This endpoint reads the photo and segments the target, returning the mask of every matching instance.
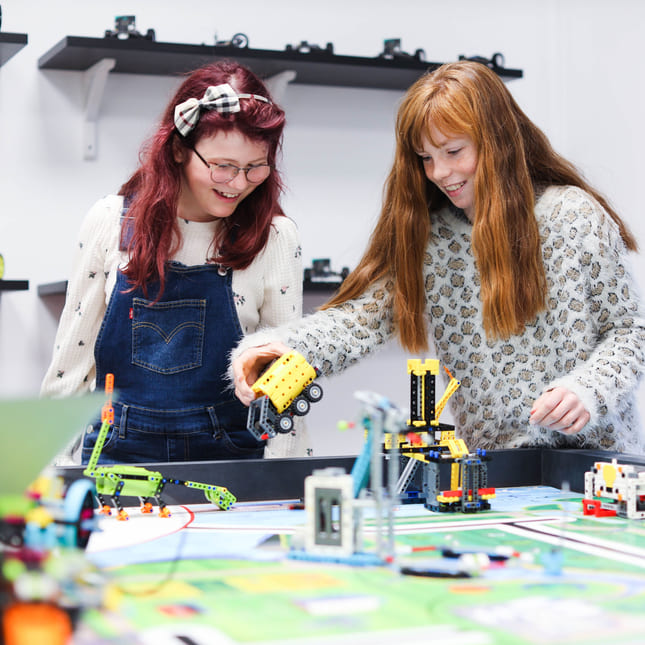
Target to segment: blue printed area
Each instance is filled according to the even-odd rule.
[[[105,551],[90,552],[86,555],[92,563],[100,568],[108,569],[116,565],[121,566],[140,563],[163,562],[186,558],[194,559],[209,558],[236,559],[242,557],[247,558],[272,560],[281,558],[284,554],[255,552],[258,545],[271,535],[254,532],[246,534],[215,533],[211,531],[200,532],[186,529],[179,532],[157,538],[153,541]],[[158,522],[164,522],[162,518],[157,518]]]
[[[208,504],[190,506],[195,518],[185,529],[181,529],[189,520],[190,516],[183,507],[172,507],[173,517],[161,519],[155,515],[142,515],[138,508],[127,509],[131,519],[126,522],[119,522],[113,517],[102,518],[100,526],[105,532],[105,537],[100,531],[92,536],[88,550],[88,557],[96,566],[109,568],[115,565],[173,560],[179,558],[238,558],[267,561],[283,559],[285,552],[277,543],[274,548],[260,547],[273,536],[280,535],[290,536],[305,525],[306,517],[304,510],[290,510],[289,502],[282,504],[236,503],[231,511],[220,511]],[[533,507],[550,506],[549,515],[560,513],[574,513],[579,510],[580,494],[567,493],[548,487],[523,487],[519,488],[498,489],[496,498],[492,502],[492,510],[468,516],[470,519],[492,517],[497,513],[517,512]],[[419,504],[408,504],[397,507],[396,517],[400,521],[409,518],[426,518],[431,522],[447,521],[464,518],[462,514],[432,513]],[[374,517],[373,509],[366,508],[363,515],[369,525]]]

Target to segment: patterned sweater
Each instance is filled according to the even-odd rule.
[[[471,224],[461,213],[447,208],[432,214],[432,231],[425,256],[424,269],[428,325],[439,359],[462,383],[449,401],[458,434],[470,448],[510,448],[536,446],[579,447],[642,453],[645,445],[634,396],[645,362],[645,317],[627,264],[626,251],[614,222],[586,192],[574,187],[549,187],[537,201],[535,211],[542,239],[542,250],[548,284],[547,307],[526,328],[525,332],[505,340],[488,340],[483,332],[479,277],[471,248]],[[394,333],[391,303],[385,281],[372,285],[361,297],[329,310],[316,312],[296,323],[246,336],[235,351],[234,357],[248,347],[279,339],[301,352],[326,375],[339,372],[381,346]],[[562,385],[578,395],[592,417],[580,434],[572,436],[528,424],[532,404],[545,390]]]
[[[119,250],[120,222],[123,200],[121,196],[111,195],[101,199],[90,209],[81,227],[72,278],[68,285],[66,300],[56,337],[52,360],[41,385],[41,397],[64,397],[95,389],[94,345],[116,280],[117,268],[124,266],[128,255]],[[238,316],[244,333],[254,332],[259,326],[275,326],[302,317],[302,281],[303,277],[300,242],[295,223],[287,217],[277,216],[274,220],[267,246],[247,269],[233,272],[232,286]],[[211,243],[218,221],[196,222],[179,219],[182,245],[173,259],[186,265],[204,264],[212,253]],[[304,453],[303,438],[294,435],[277,436],[266,456],[284,456]]]

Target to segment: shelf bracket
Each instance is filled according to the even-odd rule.
[[[293,70],[285,70],[264,80],[265,85],[267,86],[274,100],[278,103],[282,103],[285,95],[288,84],[296,78],[296,72]]]
[[[103,58],[93,65],[84,72],[83,80],[86,93],[83,126],[83,159],[92,160],[97,157],[97,121],[101,103],[109,72],[115,67],[116,59],[112,58]]]

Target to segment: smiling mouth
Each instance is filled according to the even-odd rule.
[[[238,195],[240,194],[232,193],[228,193],[214,189],[215,192],[220,195],[228,199],[235,199],[240,196]]]
[[[466,181],[462,181],[462,182],[456,184],[445,186],[444,185],[444,190],[449,193],[453,193],[457,191],[465,185]]]

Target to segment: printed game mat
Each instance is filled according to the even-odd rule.
[[[397,506],[394,518],[394,564],[360,566],[289,558],[289,550],[305,523],[305,512],[292,502],[242,503],[225,512],[208,505],[173,506],[171,518],[140,514],[137,508],[130,509],[127,523],[105,516],[89,542],[88,557],[107,578],[106,609],[87,611],[73,643],[111,643],[213,645],[247,643],[306,645],[420,643],[519,645],[601,644],[642,643],[645,632],[645,523],[639,520],[582,515],[581,495],[547,487],[498,489],[490,511],[473,514],[427,512],[421,505]],[[364,531],[365,551],[371,551],[382,538],[373,517],[366,516]],[[444,554],[461,554],[472,566],[469,577],[454,576],[456,560]]]

